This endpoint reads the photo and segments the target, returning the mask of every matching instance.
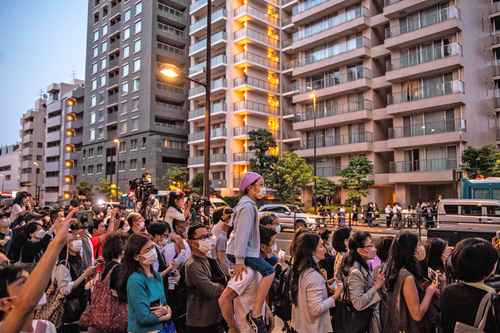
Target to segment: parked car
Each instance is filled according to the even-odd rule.
[[[267,204],[260,207],[259,212],[259,217],[266,215],[271,213],[276,215],[283,229],[287,228],[293,230],[299,227],[305,226],[313,230],[319,227],[326,225],[327,218],[322,216],[311,214],[306,213],[299,207],[295,205],[275,204]]]

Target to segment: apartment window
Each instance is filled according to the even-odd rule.
[[[123,49],[123,57],[124,59],[128,57],[129,57],[130,49],[130,47],[129,46],[125,46]]]
[[[137,111],[139,108],[139,98],[134,98],[132,101],[132,111]]]
[[[143,5],[142,2],[140,2],[136,4],[135,7],[135,15],[137,15],[141,13],[142,13],[143,9]]]
[[[127,122],[125,121],[123,122],[121,122],[120,125],[120,132],[121,134],[125,134],[127,131]]]
[[[122,83],[121,87],[122,95],[124,95],[128,93],[129,89],[128,82],[123,82],[125,83]]]
[[[101,70],[105,69],[107,65],[107,61],[106,58],[103,58],[101,61]]]
[[[98,146],[97,149],[97,156],[102,156],[103,154],[103,146]]]
[[[101,46],[101,52],[103,53],[107,51],[108,45],[106,41],[102,43]]]
[[[92,66],[92,74],[96,74],[98,71],[98,63],[93,63]]]
[[[139,125],[138,124],[138,118],[134,118],[136,119],[131,119],[130,123],[131,123],[130,125],[131,129],[129,130],[134,131],[138,130]]]
[[[94,148],[89,148],[88,153],[88,157],[93,157],[94,155]]]
[[[98,40],[99,38],[99,30],[95,30],[97,31],[94,31],[94,40],[93,38],[94,42]]]
[[[145,138],[144,136],[142,139],[142,148],[146,148],[147,140],[146,136]]]
[[[126,165],[125,161],[119,161],[118,166],[118,167],[120,171],[124,171],[126,166]]]
[[[126,142],[122,141],[119,144],[119,152],[122,153],[126,152]]]
[[[142,158],[142,168],[143,170],[146,166],[146,158]]]
[[[104,120],[104,110],[99,110],[97,116],[98,114],[98,122],[103,122]]]
[[[98,174],[103,172],[103,165],[101,164],[97,164],[96,167],[96,173]]]
[[[89,165],[87,171],[88,169],[88,174],[91,175],[94,173],[94,167],[93,165]]]
[[[142,21],[138,21],[135,23],[135,27],[134,31],[136,35],[137,34],[141,32],[142,30]]]
[[[94,3],[94,5],[95,7],[99,5],[100,4],[100,0],[95,0]]]
[[[126,101],[124,102],[122,102],[120,106],[120,108],[121,114],[126,114],[128,110],[128,105]]]
[[[97,79],[93,79],[91,82],[91,90],[93,91],[97,89]]]
[[[86,166],[83,166],[82,169],[82,175],[85,175],[86,173]]]
[[[134,92],[139,90],[140,88],[140,78],[137,78],[133,80],[133,90]]]
[[[84,148],[82,151],[83,158],[85,159],[86,157],[86,151]]]
[[[125,64],[127,65],[122,66],[122,77],[124,77],[128,76],[129,72],[129,64]]]
[[[94,58],[98,56],[99,55],[99,51],[98,47],[94,47],[93,50],[93,56]]]
[[[104,102],[104,94],[102,93],[98,93],[97,98],[98,96],[98,102],[99,104],[103,104]]]
[[[98,128],[97,132],[97,136],[99,139],[103,139],[104,137],[104,128]]]
[[[96,123],[96,114],[95,112],[91,112],[90,115],[90,123],[91,125]]]
[[[131,18],[131,11],[129,8],[126,12],[125,10],[124,17],[124,22],[128,22]]]
[[[138,140],[136,139],[132,139],[130,142],[130,149],[133,150],[137,150],[137,148]]]
[[[124,41],[129,39],[130,37],[130,28],[126,28],[123,32],[123,39]]]
[[[142,47],[142,43],[141,39],[139,39],[134,42],[134,53],[140,52]]]
[[[98,22],[99,20],[99,12],[95,12],[97,13],[94,13],[94,24]]]
[[[89,139],[90,141],[94,141],[96,139],[95,130],[94,128],[91,128],[89,132]],[[90,155],[90,149],[89,151],[89,157]]]
[[[130,169],[132,170],[136,170],[137,168],[137,159],[131,159],[130,162]]]
[[[108,26],[107,24],[103,26],[102,29],[102,35],[105,36],[108,32]]]
[[[43,148],[43,142],[38,142],[37,145],[38,148]]]
[[[102,87],[106,85],[106,75],[102,75],[100,78],[100,86]]]
[[[97,97],[96,95],[92,95],[91,98],[91,107],[93,107],[97,105]]]
[[[141,59],[139,58],[137,59],[135,59],[133,63],[133,71],[134,73],[140,71],[141,67]]]

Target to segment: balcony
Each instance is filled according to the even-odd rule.
[[[207,43],[206,38],[204,39],[199,41],[193,44],[192,45],[189,49],[189,56],[191,57],[205,49]],[[223,43],[227,42],[227,35],[225,31],[220,31],[212,35],[212,37],[211,41],[212,47],[216,46],[219,43]]]
[[[158,94],[165,97],[165,98],[174,100],[179,101],[184,101],[185,97],[185,89],[183,88],[171,85],[159,81],[158,80],[156,84],[157,92]]]
[[[163,115],[167,117],[171,117],[175,119],[181,120],[185,119],[186,110],[184,106],[180,105],[177,105],[169,103],[162,102],[157,100],[154,104],[154,111],[155,115]]]
[[[279,62],[277,61],[270,61],[268,57],[266,57],[247,51],[245,51],[234,56],[234,62],[235,64],[244,63],[248,63],[263,67],[266,69],[270,69],[277,70],[279,69]]]
[[[421,9],[424,9],[429,6],[428,0],[385,0],[384,3],[383,16],[390,18],[396,18],[400,16],[404,16],[408,13],[414,12]]]
[[[246,27],[234,32],[234,38],[235,42],[242,40],[252,40],[259,43],[265,47],[271,46],[272,47],[277,48],[279,44],[279,39],[268,36],[266,33],[250,28]]]
[[[278,15],[272,16],[268,14],[267,10],[263,9],[256,8],[250,5],[243,5],[238,8],[234,10],[234,18],[236,19],[241,16],[248,16],[253,17],[261,21],[266,24],[274,25],[275,27],[279,27],[279,19]]]
[[[312,71],[316,71],[320,69],[349,62],[357,58],[364,58],[369,56],[369,52],[370,40],[365,37],[359,37],[341,46],[334,48],[332,47],[325,49],[320,53],[308,55],[295,62],[296,67],[293,70],[293,76],[302,75]]]
[[[384,44],[386,48],[398,47],[402,48],[409,44],[420,40],[429,39],[431,36],[445,33],[451,33],[460,30],[460,11],[455,6],[450,6],[450,7],[439,10],[434,13],[422,17],[421,20],[412,26],[402,26],[399,24],[391,26],[389,33],[389,38],[386,38]]]
[[[460,142],[464,140],[462,132],[466,131],[465,120],[450,120],[446,121],[442,121],[432,122],[428,122],[419,126],[390,128],[388,133],[389,139],[387,144],[388,148],[395,149],[400,148],[420,146],[425,146],[439,144],[443,144],[456,142]]]
[[[62,115],[56,115],[58,116],[48,117],[47,116],[46,127],[49,128],[55,126],[60,126],[62,121],[61,116]]]
[[[500,2],[496,1],[490,3],[490,15],[492,15],[496,14],[500,12]]]
[[[191,35],[206,28],[207,22],[207,18],[206,16],[191,24],[189,30],[189,34]],[[227,13],[225,8],[221,8],[212,13],[212,18],[211,20],[212,24],[216,23],[218,20],[227,19]]]
[[[215,102],[217,103],[212,103],[211,108],[211,115],[213,116],[219,114],[226,113],[227,111],[226,103],[224,102]],[[189,119],[190,121],[200,119],[200,118],[204,118],[205,112],[205,107],[200,107],[202,108],[196,108],[196,109],[189,112]]]
[[[427,160],[402,161],[390,162],[389,169],[389,183],[429,183],[438,182],[440,183],[454,181],[454,171],[457,167],[457,163],[456,159],[429,159]]]
[[[236,162],[250,162],[250,160],[255,158],[255,153],[253,152],[240,152],[238,153],[233,153],[233,161]]]
[[[300,2],[297,6],[293,7],[292,14],[295,16],[305,12],[312,8],[313,8],[329,1],[330,0],[305,0],[307,1]]]
[[[215,189],[219,189],[224,188],[228,185],[226,185],[226,180],[224,179],[215,179],[211,180],[211,187]]]
[[[170,41],[179,43],[180,44],[184,45],[186,42],[186,36],[184,31],[162,23],[158,22],[158,26],[159,36],[160,36],[164,37]]]
[[[336,177],[340,176],[342,170],[340,167],[328,166],[317,166],[316,169],[316,176],[321,177]]]
[[[162,131],[163,132],[167,132],[170,134],[174,134],[182,136],[186,135],[188,131],[186,124],[171,124],[173,123],[155,121],[154,124],[158,130]]]
[[[184,63],[186,58],[185,55],[185,50],[181,48],[178,48],[174,46],[158,41],[157,44],[158,55],[161,57],[165,57],[167,59],[172,59],[179,63],[183,64]],[[169,63],[169,60],[164,61]]]
[[[227,89],[227,83],[225,78],[218,78],[220,79],[213,80],[211,86],[211,93],[213,93],[218,90],[225,89]],[[205,92],[205,88],[202,86],[198,85],[195,87],[190,89],[189,92],[189,98],[192,99],[197,97],[204,96]]]
[[[23,144],[31,142],[33,142],[34,138],[33,134],[27,134],[22,136],[22,142]]]
[[[393,96],[391,105],[388,105],[386,109],[388,114],[395,114],[436,109],[442,108],[443,107],[456,105],[464,103],[464,97],[465,91],[464,86],[464,82],[459,80],[442,82],[439,86],[430,87],[430,84],[423,88],[418,89],[410,93],[403,91]]]
[[[249,126],[245,126],[241,127],[237,127],[233,128],[233,136],[236,137],[248,136],[250,132],[260,129],[259,127]]]
[[[207,4],[207,0],[199,0],[193,2],[190,7],[190,15],[192,15],[202,8],[206,6]]]
[[[316,141],[316,145],[317,155],[321,156],[343,154],[361,153],[364,152],[371,151],[372,148],[373,136],[371,132],[360,132],[358,133],[353,133],[350,135],[326,136],[321,136],[317,134]],[[314,155],[314,142],[313,136],[311,133],[310,139],[302,143],[301,147],[296,152],[299,156],[306,157],[310,157]]]
[[[295,94],[299,92],[299,83],[296,81],[288,84],[284,84],[283,87],[283,96],[287,96]]]
[[[369,79],[371,79],[371,71],[368,69],[363,67],[359,67],[348,71],[336,73],[335,75],[317,80],[307,82],[306,85],[301,86],[300,94],[293,97],[293,103],[309,101],[311,99],[310,94],[310,90],[315,91],[317,99],[328,96],[333,96],[345,93],[348,91],[365,89],[369,87]]]
[[[160,16],[164,17],[175,24],[177,24],[181,26],[185,26],[186,24],[187,18],[185,14],[183,12],[173,8],[160,3],[158,3],[158,12]]]
[[[279,88],[278,84],[271,84],[266,80],[255,78],[256,77],[244,76],[246,77],[242,77],[234,79],[234,88],[237,89],[241,88],[246,87],[257,89],[266,92],[270,92],[277,93]]]
[[[217,68],[219,66],[226,66],[227,64],[227,58],[225,54],[221,54],[212,58],[211,59],[211,69],[213,70]],[[194,65],[189,68],[189,77],[204,73],[206,66],[206,62],[204,61],[202,62]]]
[[[245,114],[252,113],[261,114],[266,116],[273,115],[278,115],[279,108],[275,107],[271,107],[267,104],[248,100],[246,101],[242,101],[235,103],[233,108],[235,114]]]
[[[226,163],[227,162],[227,158],[226,154],[210,154],[210,164],[222,163]],[[188,159],[188,165],[191,167],[197,165],[203,165],[204,161],[204,156],[197,156]]]
[[[60,146],[54,146],[56,147],[52,147],[46,148],[45,152],[45,156],[48,157],[58,156],[61,155]]]
[[[225,128],[216,128],[211,130],[211,140],[219,139],[228,137],[227,136],[227,129]],[[205,132],[204,131],[200,131],[198,132],[194,132],[189,134],[189,142],[191,143],[195,141],[204,141],[205,136]]]
[[[333,125],[337,126],[339,125],[371,119],[372,102],[368,100],[362,100],[358,102],[342,104],[319,104],[316,111],[316,118],[317,126],[322,127]],[[314,127],[314,111],[311,109],[305,110],[297,114],[294,120],[293,129],[296,130],[302,130],[312,128]]]

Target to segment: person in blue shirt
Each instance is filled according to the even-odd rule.
[[[157,260],[157,254],[155,245],[146,234],[131,234],[125,251],[123,260],[124,268],[124,277],[126,282],[126,290],[128,305],[128,332],[139,333],[144,333],[154,331],[160,331],[171,318],[172,312],[169,306],[167,305],[163,282],[161,275],[152,268],[152,264]]]

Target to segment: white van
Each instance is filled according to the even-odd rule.
[[[466,231],[494,233],[500,229],[500,200],[464,199],[443,199],[439,202],[438,209],[438,220],[439,228],[451,228]]]

